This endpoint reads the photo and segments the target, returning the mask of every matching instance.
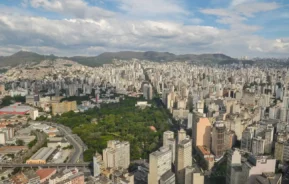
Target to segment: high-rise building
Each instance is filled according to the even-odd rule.
[[[99,162],[98,162],[96,157],[93,157],[93,175],[94,177],[98,177],[99,176],[101,171],[100,170],[100,166]]]
[[[161,176],[159,184],[174,184],[176,183],[175,178],[175,173],[174,173],[170,170],[168,171],[164,174]]]
[[[162,94],[162,100],[163,104],[167,106],[168,99],[168,95],[170,92],[170,90],[168,89],[163,89]]]
[[[5,128],[1,128],[0,131],[0,144],[5,145],[6,143],[6,141],[11,140],[14,136],[14,128],[12,127],[3,127]]]
[[[241,145],[241,149],[246,151],[250,152],[252,147],[252,141],[254,134],[254,130],[250,128],[247,128],[242,134]]]
[[[180,184],[184,184],[185,182],[185,168],[189,166],[192,166],[192,142],[190,138],[188,137],[179,142],[177,150],[177,182]]]
[[[1,145],[5,145],[7,140],[6,137],[6,133],[2,132],[0,132],[0,143]]]
[[[226,180],[226,184],[241,184],[243,183],[242,178],[242,171],[241,156],[240,151],[236,149],[237,150],[230,150],[228,155],[227,164]]]
[[[287,109],[285,108],[281,108],[280,111],[280,119],[282,122],[286,122],[287,118]]]
[[[272,125],[271,125],[272,124],[268,125],[265,131],[265,144],[264,153],[269,154],[271,154],[273,145],[274,128]]]
[[[265,145],[265,141],[266,140],[262,139],[262,137],[258,136],[259,137],[254,137],[252,140],[252,153],[255,155],[263,155],[264,153]]]
[[[197,124],[194,123],[195,125],[192,132],[193,144],[195,146],[205,146],[205,147],[210,149],[211,145],[211,123],[210,123],[208,118],[200,118]]]
[[[198,112],[203,114],[204,112],[204,100],[199,100],[197,103],[197,110]]]
[[[212,150],[216,157],[217,158],[218,158],[222,157],[226,150],[225,142],[226,134],[226,128],[224,123],[222,122],[215,122],[214,127],[213,125],[212,138]]]
[[[171,151],[169,147],[161,147],[160,149],[150,154],[149,159],[149,166],[148,183],[151,184],[159,184],[160,178],[166,173],[171,170],[171,162],[172,156]]]
[[[273,108],[272,106],[269,110],[269,118],[272,119],[278,119],[280,115],[280,108],[275,106]]]
[[[117,140],[112,140],[107,142],[107,148],[103,150],[103,156],[104,168],[118,168],[120,167],[126,169],[129,167],[130,161],[130,146],[129,142],[121,142]]]
[[[236,141],[236,137],[235,132],[231,131],[226,131],[225,136],[225,150],[229,150],[230,149],[235,145]]]
[[[187,124],[187,129],[191,129],[193,124],[193,114],[191,111],[188,115]]]
[[[284,96],[283,99],[283,105],[282,103],[283,107],[283,108],[288,109],[289,107],[289,97],[288,96]]]
[[[163,146],[168,146],[168,140],[170,139],[174,139],[174,132],[171,131],[167,131],[163,133]]]
[[[143,95],[146,100],[151,100],[153,97],[153,89],[151,84],[147,83],[143,84],[143,89],[142,87],[143,91]]]
[[[200,168],[199,168],[196,166],[190,166],[185,168],[185,184],[204,184],[204,175]]]
[[[39,116],[38,111],[37,109],[32,109],[29,111],[30,117],[32,120],[37,120],[35,119]]]
[[[280,161],[283,162],[283,157],[284,151],[283,153],[284,149],[284,144],[283,140],[281,143],[281,141],[277,141],[275,144],[274,157],[275,159]]]
[[[185,138],[186,140],[187,134],[186,136],[186,131],[183,129],[182,129],[178,131],[178,143],[182,142]]]
[[[289,142],[288,141],[284,143],[283,152],[283,161],[288,162],[289,160]]]
[[[77,110],[77,105],[76,101],[70,101],[72,102],[66,101],[59,103],[52,103],[52,114],[54,115],[61,114],[66,112],[73,111]]]
[[[169,147],[171,149],[172,155],[172,164],[176,163],[175,162],[175,159],[176,155],[175,157],[176,145],[176,140],[174,138],[174,132],[171,131],[167,131],[163,133],[163,146],[165,147]]]

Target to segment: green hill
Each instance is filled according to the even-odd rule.
[[[21,64],[34,63],[38,63],[44,60],[54,60],[60,58],[71,60],[84,65],[93,67],[98,66],[105,64],[110,64],[114,59],[125,60],[129,60],[135,58],[135,59],[155,61],[156,62],[184,61],[189,61],[193,63],[208,64],[225,64],[238,63],[239,61],[223,54],[207,54],[195,55],[193,54],[177,55],[167,52],[154,52],[156,51],[140,52],[127,51],[117,52],[106,52],[101,54],[97,56],[88,56],[60,57],[52,55],[42,55],[31,52],[21,51],[9,56],[0,56],[0,67],[15,66]]]

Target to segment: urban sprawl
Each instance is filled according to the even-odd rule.
[[[45,60],[37,64],[24,64],[10,68],[4,73],[0,74],[1,107],[0,112],[0,184],[36,184],[40,183],[59,184],[181,184],[289,184],[289,179],[289,69],[263,65],[257,66],[244,64],[212,65],[195,65],[188,62],[155,62],[144,60],[114,60],[112,64],[105,64],[99,67],[89,67],[64,59],[52,61]]]

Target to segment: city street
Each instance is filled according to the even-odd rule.
[[[74,163],[83,162],[83,153],[85,150],[86,146],[82,141],[77,135],[73,134],[72,133],[71,129],[62,125],[61,125],[54,123],[50,123],[50,125],[51,125],[59,129],[59,130],[67,139],[71,144],[73,146],[74,150],[72,154],[68,160],[68,163]]]

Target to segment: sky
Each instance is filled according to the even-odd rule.
[[[221,53],[234,57],[289,57],[289,0],[284,0],[0,0],[0,55],[10,55],[21,50],[36,52],[42,54],[53,54],[61,56],[90,55],[97,55],[104,52],[128,51],[161,51],[182,54]]]

